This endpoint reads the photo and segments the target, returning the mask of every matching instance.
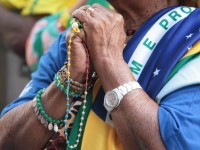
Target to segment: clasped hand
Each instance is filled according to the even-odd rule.
[[[94,4],[93,6],[83,6],[73,12],[72,15],[73,17],[79,19],[83,24],[83,29],[81,29],[80,33],[75,35],[73,38],[71,56],[71,64],[74,69],[80,72],[84,73],[86,66],[86,50],[88,48],[91,59],[92,64],[97,72],[102,71],[104,67],[105,63],[118,63],[122,60],[124,62],[122,54],[125,42],[125,37],[126,39],[124,28],[124,21],[122,16],[114,11],[106,8],[98,4]],[[89,12],[86,10],[90,7],[93,7],[93,11]]]

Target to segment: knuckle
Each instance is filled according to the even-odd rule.
[[[109,19],[112,19],[114,16],[114,14],[112,13],[108,13],[107,15]]]
[[[121,22],[121,21],[125,21],[124,20],[122,15],[117,13],[116,16],[117,20]]]

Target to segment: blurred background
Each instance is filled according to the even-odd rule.
[[[10,50],[2,47],[1,45],[0,50],[0,111],[4,108],[6,104],[18,97],[20,93],[26,84],[29,80],[29,76],[27,76],[26,72],[22,71],[23,66],[23,62],[21,58],[20,58]]]

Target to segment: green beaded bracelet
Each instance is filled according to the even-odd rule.
[[[76,93],[76,92],[71,90],[70,88],[69,91],[66,89],[68,88],[63,85],[62,84],[61,82],[58,74],[56,74],[54,78],[54,79],[56,83],[57,87],[59,87],[59,89],[65,93],[66,95],[68,91],[69,92],[68,95],[73,97],[74,98],[78,98],[82,96],[82,94],[80,93]]]
[[[42,105],[41,98],[42,94],[44,93],[45,89],[42,89],[37,93],[36,98],[36,105],[40,115],[46,120],[47,120],[48,124],[48,129],[51,130],[52,130],[54,124],[54,129],[57,133],[58,127],[59,126],[60,126],[64,124],[64,120],[60,119],[54,119],[49,116],[44,109]]]

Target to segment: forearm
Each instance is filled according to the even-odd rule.
[[[54,133],[53,131],[50,131],[46,128],[44,126],[37,118],[37,117],[34,113],[32,106],[33,101],[31,100],[31,101],[26,103],[11,110],[0,119],[0,149],[36,149],[42,149],[47,143],[50,138]],[[63,118],[66,112],[66,95],[59,89],[55,83],[54,81],[46,90],[42,95],[42,104],[45,110],[48,115],[55,119],[59,119]],[[84,80],[84,73],[82,76],[80,72],[73,73],[75,72],[73,71],[72,70],[71,77],[72,79],[79,82],[83,82]]]
[[[158,123],[158,106],[143,90],[139,89],[131,92],[126,95],[121,102],[119,106],[115,109],[111,113],[114,125],[118,133],[118,134],[126,148],[131,150],[135,147],[139,148],[146,147],[149,149],[164,149],[164,147],[160,134]],[[118,61],[118,63],[109,63],[109,66],[105,63],[104,67],[104,71],[102,74],[99,70],[99,77],[101,78],[103,86],[106,91],[111,90],[127,82],[135,80],[128,66],[124,62]],[[114,64],[119,64],[115,66]]]
[[[37,117],[34,113],[32,106],[32,101],[31,101],[24,104],[13,109],[3,116],[0,121],[0,130],[1,134],[0,139],[0,149],[23,149],[27,148],[32,149],[42,149],[53,134],[55,132],[49,130],[43,126],[37,118]],[[56,87],[55,83],[52,83],[45,93],[43,94],[42,98],[42,102],[44,106],[44,108],[51,117],[59,119],[63,117],[64,116],[65,108],[65,97],[63,93]]]

